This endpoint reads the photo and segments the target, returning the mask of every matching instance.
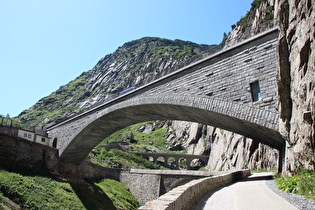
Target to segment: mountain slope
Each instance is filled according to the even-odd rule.
[[[203,53],[213,53],[219,46],[200,45],[190,42],[178,40],[170,40],[158,38],[145,37],[141,39],[129,42],[118,48],[114,53],[107,55],[99,61],[93,69],[83,73],[74,80],[63,86],[48,96],[41,99],[33,106],[29,109],[22,112],[18,117],[21,123],[27,127],[42,126],[52,121],[68,117],[92,106],[93,104],[100,103],[118,96],[120,92],[131,87],[138,87],[179,68],[193,61],[201,58]]]

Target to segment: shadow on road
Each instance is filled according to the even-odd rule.
[[[238,181],[239,182],[243,182],[247,181],[245,182],[252,181],[267,180],[271,180],[273,179],[273,175],[269,174],[265,174],[259,175],[255,174],[253,177],[253,173],[252,175],[246,178],[244,178]]]

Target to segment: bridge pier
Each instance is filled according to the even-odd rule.
[[[285,140],[281,149],[279,149],[278,167],[278,173],[285,173],[286,171],[286,142]]]
[[[177,169],[181,168],[179,167],[180,165],[179,158],[175,158],[176,169]]]
[[[191,168],[191,163],[193,159],[191,158],[186,158],[187,171],[188,170],[192,169]]]

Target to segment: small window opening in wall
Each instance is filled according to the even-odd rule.
[[[57,138],[54,138],[52,146],[53,148],[57,148]]]
[[[250,83],[250,84],[252,99],[253,102],[259,101],[260,99],[260,92],[259,81],[254,81],[256,82]]]
[[[41,138],[41,142],[45,142],[45,138]]]

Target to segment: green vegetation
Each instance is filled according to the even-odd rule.
[[[261,3],[265,1],[266,0],[255,0],[251,3],[251,7],[254,9],[256,9]]]
[[[66,117],[70,113],[83,111],[72,103],[70,102],[78,101],[82,100],[90,96],[90,92],[86,88],[84,85],[86,84],[87,80],[88,73],[84,73],[80,76],[66,85],[59,88],[59,89],[48,96],[41,99],[31,108],[22,112],[16,119],[20,121],[23,126],[29,128],[36,126],[40,126],[50,122],[53,120],[62,119]],[[66,101],[69,104],[65,104]]]
[[[236,24],[231,26],[233,30],[236,26],[239,26],[241,31],[244,32],[250,27],[254,18],[255,14],[255,10],[259,7],[261,3],[265,2],[267,0],[254,0],[251,4],[251,8],[244,17],[241,18]],[[274,8],[271,6],[267,6],[267,8],[261,13],[264,14],[264,15],[261,20],[260,19],[258,24],[264,24],[274,19]],[[265,30],[267,29],[262,26],[261,27],[261,31]]]
[[[108,150],[99,148],[92,150],[92,155],[91,159],[95,162],[105,167],[118,168],[123,168],[125,169],[130,168],[151,169],[158,169],[161,167],[160,166],[148,160],[134,154],[128,153],[120,150],[114,149]]]
[[[19,127],[21,128],[23,127],[21,123],[15,119],[14,118],[4,117],[0,116],[0,125],[11,126],[11,125],[15,127]]]
[[[278,186],[278,188],[286,192],[288,192],[302,195],[308,198],[315,200],[315,172],[302,168],[292,176],[283,176],[279,178],[278,177],[275,181]]]
[[[120,130],[110,136],[101,142],[99,146],[110,144],[110,143],[116,145],[117,147],[122,146],[127,152],[120,150],[116,149],[112,149],[108,150],[104,148],[98,147],[94,149],[90,154],[90,157],[92,161],[106,167],[128,169],[126,168],[155,169],[165,169],[165,168],[146,159],[136,155],[129,153],[130,152],[151,152],[152,150],[155,152],[170,152],[167,148],[166,140],[164,136],[166,132],[166,129],[155,127],[160,127],[160,122],[162,125],[162,122],[157,121],[151,122],[146,122],[133,125]],[[144,133],[139,129],[144,126],[151,126],[155,129],[149,133]],[[180,153],[178,151],[173,153]]]
[[[171,56],[177,59],[182,58],[186,56],[191,57],[197,55],[197,53],[195,52],[193,47],[183,46],[182,48],[179,46],[166,46],[162,47],[157,47],[152,50],[152,56],[156,58],[165,58]]]
[[[100,187],[113,202],[114,206],[118,209],[126,209],[130,210],[137,209],[138,206],[139,208],[139,204],[134,197],[126,187],[121,183],[117,181],[109,179],[103,179],[94,183]]]
[[[106,207],[106,209],[136,209],[139,205],[137,201],[126,187],[118,181],[107,179],[105,179],[79,183],[71,183],[71,184],[58,181],[52,178],[40,176],[26,176],[21,174],[0,170],[0,209],[15,209],[17,204],[23,209],[98,209],[98,207]],[[7,199],[4,199],[4,195]]]
[[[166,140],[164,136],[167,130],[162,128],[156,129],[149,133],[144,133],[139,130],[140,127],[146,125],[150,125],[154,126],[152,125],[159,122],[156,121],[152,122],[146,122],[135,124],[120,130],[116,132],[107,138],[102,142],[101,141],[100,145],[105,145],[112,142],[123,141],[127,142],[127,144],[130,140],[128,148],[130,152],[148,152],[148,145],[150,145],[157,148],[161,151],[169,152],[170,151],[166,149]]]
[[[37,176],[23,176],[19,174],[14,173],[1,170],[0,173],[0,190],[3,195],[7,197],[11,200],[19,205],[24,209],[85,209],[83,205],[69,184],[56,181],[50,178]],[[2,198],[2,204],[6,203]]]

